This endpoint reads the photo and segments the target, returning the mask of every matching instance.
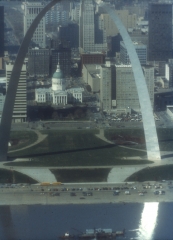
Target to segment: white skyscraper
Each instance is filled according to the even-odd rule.
[[[27,117],[27,100],[26,83],[26,64],[24,63],[21,70],[19,82],[17,90],[17,92],[15,100],[13,112],[13,116],[12,118],[13,122],[25,122]],[[11,75],[13,68],[14,64],[12,63],[7,63],[6,66],[6,77],[7,81],[6,85],[6,89],[8,89],[8,86]]]
[[[42,9],[43,9],[44,5],[43,3],[39,2],[25,2],[23,3],[24,11],[24,35],[25,35],[28,29],[35,18]],[[33,36],[32,41],[40,46],[40,47],[45,48],[46,45],[45,40],[45,17],[43,17],[38,26]]]

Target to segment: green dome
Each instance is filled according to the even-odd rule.
[[[59,66],[58,64],[56,72],[54,73],[52,78],[55,78],[60,79],[64,78],[63,74],[59,67]]]

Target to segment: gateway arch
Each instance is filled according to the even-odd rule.
[[[134,47],[128,34],[125,28],[120,20],[113,10],[107,5],[103,3],[100,3],[100,6],[104,8],[110,16],[116,25],[122,37],[127,49],[132,66],[134,75],[141,108],[145,136],[148,160],[161,160],[160,152],[159,147],[155,124],[151,105],[148,90],[139,60]],[[26,34],[24,38],[20,48],[16,59],[14,65],[11,75],[7,91],[6,98],[2,115],[0,129],[0,161],[7,161],[8,143],[10,136],[10,131],[11,127],[13,110],[20,74],[25,57],[27,53],[30,42],[35,31],[40,21],[44,16],[49,9],[62,0],[54,0],[46,5],[42,10],[37,16],[31,25]]]

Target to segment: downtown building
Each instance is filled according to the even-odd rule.
[[[80,3],[78,2],[70,2],[70,20],[76,23],[79,23],[80,11]]]
[[[96,39],[98,39],[97,34],[96,28],[95,30],[96,25],[95,6],[93,0],[86,0],[88,1],[82,0],[80,7],[79,29],[79,44],[80,52],[89,52],[87,53],[94,52],[103,52],[107,51],[107,48],[106,35],[105,31],[100,29],[102,32],[103,37],[102,38],[102,43],[97,43]]]
[[[168,61],[168,59],[172,58],[172,4],[162,3],[151,3],[153,4],[149,4],[149,29],[148,50],[148,60],[151,61]]]
[[[66,11],[63,7],[62,3],[58,3],[52,7],[46,14],[45,16],[45,20],[46,24],[51,24],[55,25],[60,24],[63,26],[68,24],[69,20],[69,15],[68,11]]]
[[[119,32],[118,28],[117,27],[111,17],[106,13],[102,13],[99,17],[99,18],[101,29],[105,30],[106,34],[106,37],[112,37],[116,36]],[[115,10],[115,12],[118,16],[127,30],[130,29],[135,29],[137,24],[137,18],[136,14],[130,14],[128,10]]]
[[[147,46],[139,42],[133,42],[133,44],[135,48],[137,54],[141,65],[146,65],[147,61]],[[120,62],[125,65],[127,65],[131,63],[129,57],[126,46],[125,45],[123,41],[121,41],[120,44]]]
[[[49,49],[40,49],[36,47],[37,48],[29,49],[28,52],[28,65],[27,70],[29,74],[30,77],[45,77],[49,76],[49,67],[50,57],[50,53]]]
[[[136,86],[133,72],[132,67],[131,65],[124,65],[120,64],[122,65],[116,65],[116,102],[117,112],[121,113],[124,112],[128,112],[132,110],[137,111],[135,112],[140,112],[140,107],[137,89]],[[148,89],[149,94],[152,108],[153,108],[154,100],[154,67],[147,65],[142,67],[144,75]]]
[[[18,86],[15,100],[13,112],[12,118],[12,122],[17,123],[21,122],[25,122],[27,117],[27,99],[26,82],[26,64],[24,63],[21,70]],[[13,68],[14,64],[12,63],[6,63],[6,77],[7,81],[6,86],[6,90],[8,90],[8,86]]]
[[[25,2],[23,3],[24,13],[24,37],[31,24],[36,17],[39,13],[44,7],[44,3],[40,2]],[[33,36],[32,41],[37,45],[42,48],[45,48],[46,44],[46,41],[45,36],[46,38],[45,31],[45,17],[43,17],[40,22]]]
[[[69,42],[70,47],[73,48],[78,48],[79,46],[79,28],[78,24],[74,23],[70,23],[66,26],[61,26],[58,28],[59,32],[59,38],[61,42],[65,42],[65,41]]]
[[[90,86],[91,87],[91,91],[96,93],[99,94],[100,106],[101,110],[107,112],[111,112],[111,110],[115,108],[116,90],[116,83],[115,70],[115,66],[113,65],[108,61],[107,60],[106,64],[86,64],[84,65],[82,70],[83,78],[84,82]]]

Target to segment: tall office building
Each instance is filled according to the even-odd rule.
[[[60,26],[59,29],[59,38],[61,42],[68,41],[70,45],[71,48],[78,48],[79,46],[79,28],[78,24],[71,23],[66,26]]]
[[[128,109],[134,110],[138,112],[140,111],[140,107],[138,95],[137,91],[133,72],[132,67],[131,65],[116,65],[116,97],[117,111],[120,112],[127,112],[130,110]],[[153,107],[154,97],[154,67],[148,66],[146,65],[143,69],[144,74],[146,81],[150,97],[152,107]]]
[[[100,99],[101,109],[109,112],[110,110],[111,112],[112,104],[112,86],[111,71],[111,67],[109,67],[105,65],[101,65],[100,74]]]
[[[49,69],[50,53],[49,49],[45,49],[33,48],[28,50],[28,69],[27,69],[30,76],[35,77],[42,77],[49,76]]]
[[[2,6],[0,6],[0,58],[4,56],[4,7]]]
[[[149,5],[149,31],[148,52],[148,60],[151,61],[168,61],[172,56],[172,4],[160,3],[153,3]]]
[[[35,18],[38,14],[44,7],[44,3],[40,2],[25,2],[23,3],[24,9],[24,35],[25,35],[28,29]],[[43,48],[45,48],[46,44],[45,39],[45,17],[43,17],[38,26],[33,36],[32,41],[36,44]]]
[[[79,19],[80,9],[80,3],[78,2],[70,2],[70,19],[76,23],[79,23]]]
[[[134,46],[136,50],[136,52],[138,56],[139,60],[141,64],[141,65],[145,65],[147,60],[147,46],[141,43],[137,42],[133,42]],[[123,41],[121,41],[120,44],[120,62],[125,65],[130,64],[130,62],[129,55],[128,55],[126,47]]]
[[[27,100],[26,83],[26,64],[24,63],[21,70],[18,87],[16,96],[14,106],[13,112],[12,121],[16,123],[19,122],[25,122],[27,117]],[[12,71],[14,64],[12,63],[7,63],[6,66],[6,78],[7,80],[6,89],[8,89],[8,86]]]
[[[58,3],[55,5],[46,13],[45,18],[46,24],[56,24],[67,25],[69,20],[69,12],[63,8],[63,7],[62,3]]]
[[[98,43],[94,40],[96,40],[95,32],[96,34],[95,27],[95,8],[93,0],[86,0],[88,1],[82,0],[80,8],[80,12],[79,29],[80,27],[79,34],[79,43],[80,51],[83,52],[107,51],[107,44],[105,40],[107,38],[103,38],[103,43]]]

